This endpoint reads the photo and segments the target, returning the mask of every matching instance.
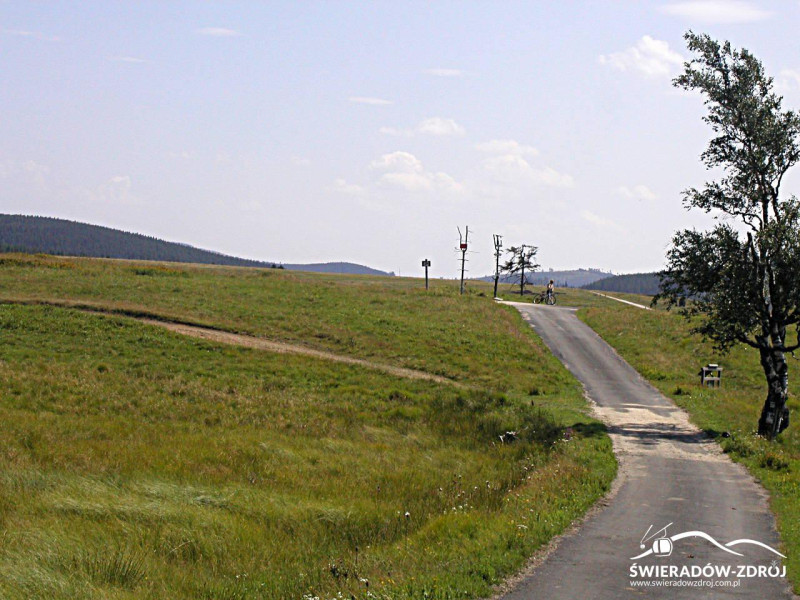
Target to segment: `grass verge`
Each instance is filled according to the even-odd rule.
[[[794,422],[773,444],[755,435],[760,410],[767,393],[757,351],[745,346],[736,347],[727,355],[720,355],[709,343],[690,333],[691,324],[677,314],[664,311],[647,311],[622,305],[608,308],[593,307],[579,311],[578,315],[611,345],[641,374],[662,392],[688,411],[693,422],[719,442],[724,450],[736,461],[743,463],[770,493],[770,502],[785,549],[787,571],[796,592],[800,592],[800,498],[800,426]],[[710,389],[700,386],[698,372],[701,366],[710,362],[720,363],[724,368],[722,388]],[[796,416],[800,410],[796,395],[797,385],[790,380],[790,408]]]

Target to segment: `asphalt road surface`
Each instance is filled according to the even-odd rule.
[[[688,421],[686,414],[646,382],[594,332],[577,318],[574,309],[526,304],[514,304],[565,366],[581,381],[600,418],[607,423],[621,467],[615,489],[606,506],[594,511],[575,533],[566,536],[504,596],[503,600],[658,598],[793,598],[786,579],[774,573],[783,569],[781,557],[763,546],[738,540],[748,539],[781,551],[765,492],[742,467],[731,462],[712,441]]]

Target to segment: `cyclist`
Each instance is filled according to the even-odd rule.
[[[546,298],[548,301],[552,300],[554,292],[554,281],[551,279],[547,285],[546,290]]]

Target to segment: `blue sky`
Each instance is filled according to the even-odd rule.
[[[623,273],[660,268],[671,235],[677,228],[709,225],[710,218],[683,210],[679,192],[709,178],[698,159],[709,137],[701,97],[675,90],[670,83],[688,56],[681,36],[689,28],[752,50],[764,63],[790,108],[800,108],[800,3],[706,0],[691,2],[113,2],[47,3],[0,1],[0,212],[48,215],[112,226],[246,257],[287,262],[348,260],[408,275],[420,274],[420,259],[432,259],[432,276],[456,276],[457,226],[471,226],[471,274],[491,273],[492,233],[502,234],[506,243],[539,245],[539,262],[553,268],[596,267]],[[800,178],[794,173],[786,182],[787,193],[799,190]]]

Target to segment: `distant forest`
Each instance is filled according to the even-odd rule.
[[[536,271],[532,273],[526,273],[526,281],[533,285],[545,285],[550,279],[554,280],[554,284],[559,287],[580,287],[601,279],[609,277],[611,273],[601,271],[597,269],[575,269],[575,270],[553,271],[555,270],[541,271]],[[499,278],[501,283],[519,285],[519,275],[513,276],[503,275]],[[479,279],[483,281],[493,281],[493,276],[486,276]]]
[[[13,215],[0,215],[0,252],[44,253],[57,255],[207,264],[300,270],[337,273],[389,275],[389,273],[350,263],[329,263],[309,265],[295,264],[289,265],[239,258],[179,243],[166,241],[136,233],[131,233],[100,226],[48,217]]]
[[[659,279],[656,273],[640,273],[634,274],[618,275],[601,279],[584,286],[584,289],[588,289],[602,291],[631,293],[647,295],[656,295],[659,291]]]

